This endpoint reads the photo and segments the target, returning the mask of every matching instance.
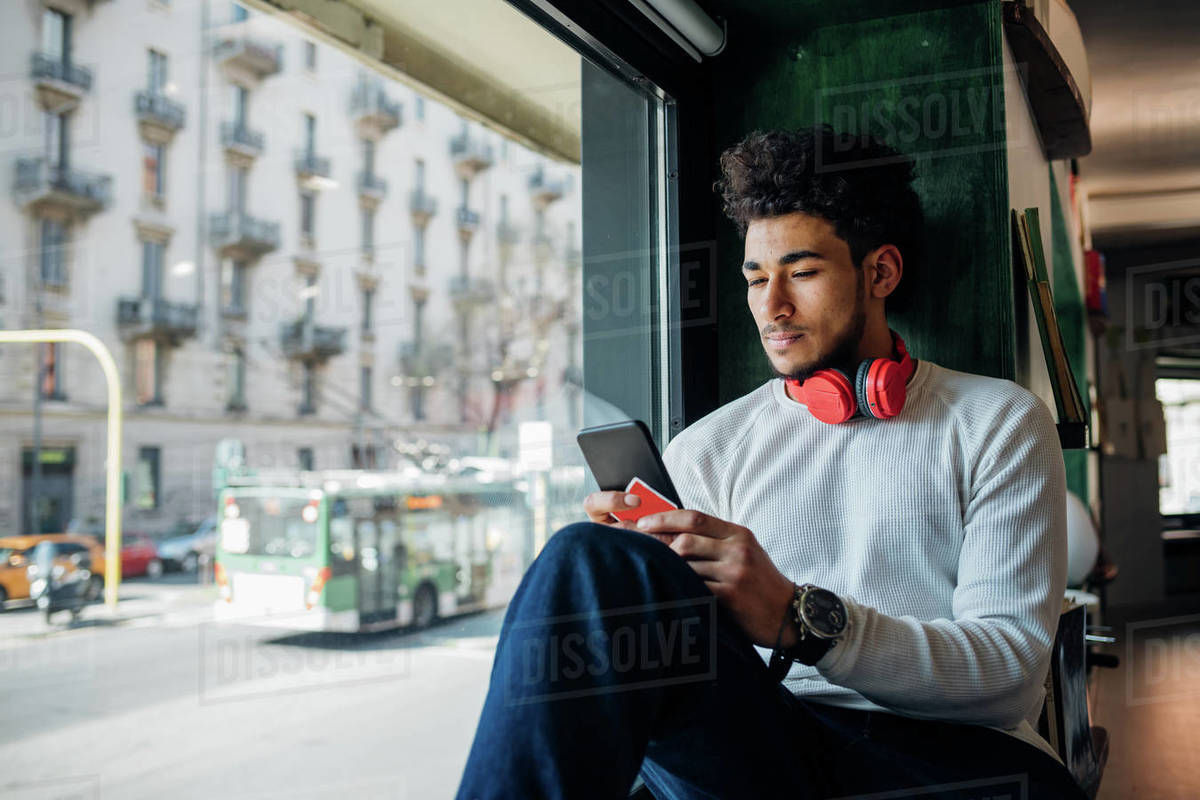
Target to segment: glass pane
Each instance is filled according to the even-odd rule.
[[[3,749],[12,789],[32,795],[80,775],[108,796],[453,796],[471,742],[504,610],[528,566],[557,529],[584,518],[581,502],[592,487],[574,438],[582,425],[635,416],[662,433],[663,202],[660,102],[533,23],[505,0],[371,2],[387,54],[433,51],[447,69],[427,71],[429,59],[375,65],[335,44],[335,26],[226,3],[94,3],[73,29],[91,75],[69,138],[31,124],[13,127],[12,154],[70,153],[71,175],[36,205],[0,204],[3,285],[23,310],[4,316],[7,326],[83,328],[113,353],[124,394],[121,529],[153,539],[167,573],[154,576],[128,556],[114,613],[138,624],[92,624],[21,642],[30,659],[11,659],[0,676],[0,700],[23,744]],[[6,361],[0,448],[26,453],[39,418],[41,451],[75,454],[34,480],[0,457],[0,522],[36,518],[40,526],[104,518],[106,382],[85,350],[65,344],[53,361],[70,360],[68,399],[35,408],[37,353]],[[0,24],[28,49],[10,54],[8,74],[24,77],[43,22],[12,3],[0,5]],[[37,278],[66,274],[54,258],[70,219],[70,286],[36,288]],[[124,723],[140,730],[137,769],[130,769],[124,740],[94,733]],[[359,5],[314,3],[312,11],[352,15]],[[149,110],[136,94],[168,85]],[[204,755],[179,767],[183,744]]]

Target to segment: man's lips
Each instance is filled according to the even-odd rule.
[[[767,337],[769,344],[773,349],[782,350],[787,348],[801,338],[803,334],[797,333],[792,334],[772,334]]]

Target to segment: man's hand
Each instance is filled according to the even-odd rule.
[[[793,596],[793,583],[777,569],[749,529],[693,510],[672,510],[643,517],[631,528],[653,535],[666,543],[700,575],[717,598],[731,613],[751,640],[762,647],[774,647],[786,609]],[[795,644],[795,627],[787,624],[784,628],[783,646]]]

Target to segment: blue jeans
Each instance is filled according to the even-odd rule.
[[[653,537],[590,523],[576,523],[553,535],[524,577],[509,606],[500,635],[487,696],[457,796],[461,800],[492,798],[625,798],[638,771],[657,800],[692,798],[757,798],[784,791],[789,798],[828,798],[887,791],[895,797],[1081,797],[1065,768],[1040,751],[1001,732],[977,726],[909,718],[889,713],[844,709],[801,700],[769,678],[765,664],[741,630],[683,559]]]

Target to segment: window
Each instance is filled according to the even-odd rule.
[[[425,104],[423,96],[417,94],[414,101],[414,113],[416,121],[423,122],[425,119]]]
[[[233,121],[236,127],[240,128],[245,127],[248,121],[249,90],[241,85],[233,84]]]
[[[376,145],[374,141],[370,139],[363,139],[364,174],[370,178],[375,175],[375,163]]]
[[[161,451],[159,447],[144,446],[139,448],[135,479],[134,483],[136,488],[135,504],[137,508],[144,510],[158,509],[161,500],[160,491],[161,474],[160,473]]]
[[[63,222],[43,218],[40,224],[40,244],[39,259],[41,284],[45,287],[60,288],[67,286],[67,274],[65,262],[66,246],[66,230]]]
[[[53,60],[66,64],[71,64],[71,38],[72,16],[54,8],[46,8],[43,12],[42,21],[42,40],[41,45],[43,54]]]
[[[300,194],[301,217],[300,224],[302,236],[306,238],[310,243],[315,239],[315,193],[306,191]]]
[[[420,191],[423,191],[425,187],[425,160],[417,159],[414,166],[414,188]]]
[[[362,292],[362,331],[369,334],[373,329],[373,309],[375,294],[374,288],[364,288]]]
[[[311,73],[315,73],[317,68],[317,48],[314,42],[305,40],[303,43],[303,61],[305,70]]]
[[[311,471],[315,469],[314,465],[315,461],[313,448],[309,447],[302,447],[297,450],[297,457],[299,469],[306,471]]]
[[[230,366],[230,388],[228,406],[229,410],[242,410],[246,408],[245,386],[246,368],[245,350],[241,347],[235,347],[231,353]]]
[[[69,168],[69,119],[67,114],[46,112],[43,117],[44,125],[44,151],[49,167]]]
[[[156,340],[149,338],[137,339],[135,346],[135,388],[136,402],[140,405],[162,405],[161,389],[160,348]]]
[[[469,191],[470,185],[468,180],[463,177],[460,181],[460,206],[465,209],[469,207]]]
[[[62,363],[63,349],[61,343],[45,343],[40,346],[42,362],[41,367],[42,372],[41,381],[41,395],[43,399],[60,400],[65,400],[66,396],[63,386],[63,374]]]
[[[370,410],[372,407],[372,368],[369,366],[360,366],[360,410]]]
[[[168,61],[166,55],[151,48],[148,52],[148,75],[147,88],[153,94],[165,93],[168,81]]]
[[[499,212],[501,223],[507,223],[509,218],[508,196],[506,194],[502,194],[499,199]]]
[[[237,315],[244,315],[248,309],[248,302],[246,281],[247,267],[246,262],[233,259],[227,259],[222,263],[221,282],[221,301],[223,313]]]
[[[315,140],[316,128],[316,119],[314,115],[307,113],[303,115],[305,154],[309,159],[313,158],[316,151],[316,144]]]
[[[374,255],[374,231],[375,213],[373,209],[363,208],[361,211],[361,244],[362,250],[366,255]]]
[[[317,277],[314,275],[307,275],[305,281],[305,288],[304,292],[305,306],[304,316],[306,321],[311,323],[315,315],[315,303],[318,292],[317,283]]]
[[[142,164],[143,182],[143,193],[148,197],[161,200],[165,193],[165,148],[159,144],[143,143],[143,160]]]
[[[142,241],[142,297],[157,299],[162,297],[162,281],[164,246],[161,242],[153,241]]]
[[[227,198],[230,210],[239,214],[244,213],[247,177],[247,170],[242,167],[231,166],[227,174]]]
[[[316,413],[316,384],[315,367],[312,362],[304,361],[302,367],[301,405],[299,410],[302,415]]]
[[[425,242],[426,232],[424,227],[420,226],[414,226],[413,235],[413,246],[414,270],[417,275],[423,275],[425,271]]]

